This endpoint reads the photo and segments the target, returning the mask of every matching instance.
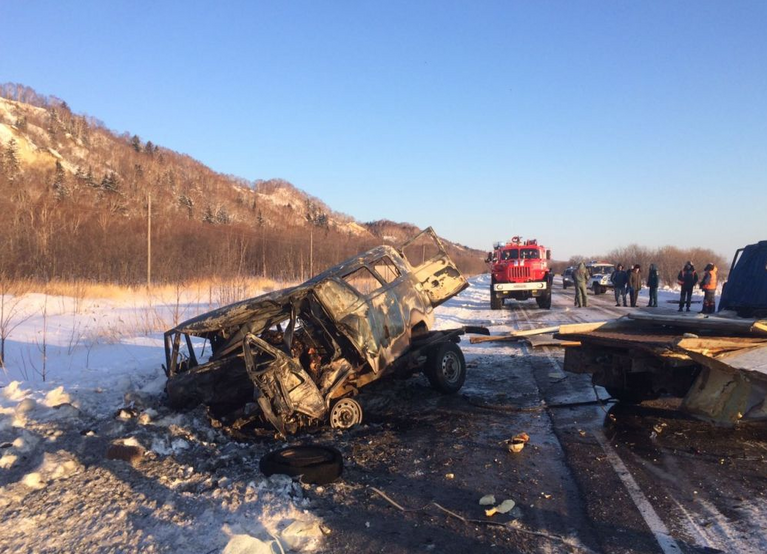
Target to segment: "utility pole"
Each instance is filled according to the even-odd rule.
[[[151,192],[148,191],[147,194],[148,215],[147,224],[147,288],[151,288],[151,210]]]

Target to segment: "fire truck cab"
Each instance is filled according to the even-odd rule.
[[[526,300],[534,297],[540,308],[550,310],[553,275],[550,270],[549,263],[551,252],[534,239],[524,240],[518,236],[505,243],[495,243],[493,252],[488,255],[491,267],[491,309],[496,310],[502,308],[504,299]]]

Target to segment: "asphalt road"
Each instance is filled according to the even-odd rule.
[[[534,350],[507,343],[473,345],[463,342],[469,369],[466,385],[458,395],[443,396],[430,389],[424,377],[393,383],[379,383],[362,394],[366,423],[347,433],[328,431],[313,439],[332,441],[344,452],[346,467],[342,482],[305,491],[332,532],[327,538],[328,552],[437,552],[452,553],[483,552],[735,552],[766,552],[764,495],[767,488],[767,424],[751,424],[728,430],[689,418],[674,409],[678,401],[666,399],[635,406],[595,402],[595,391],[587,376],[562,372],[563,352],[557,349]],[[472,287],[440,308],[440,325],[489,325],[494,332],[585,321],[598,321],[624,314],[631,308],[615,308],[612,295],[590,296],[591,308],[574,309],[571,288],[563,292],[557,283],[551,311],[538,309],[534,302],[509,303],[500,311],[489,311],[488,284],[479,276]],[[486,517],[479,498],[493,494],[497,503],[510,498],[516,505],[509,513]],[[509,452],[504,441],[521,432],[530,434],[530,441],[520,453]]]

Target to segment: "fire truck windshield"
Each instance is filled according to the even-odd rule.
[[[506,250],[502,251],[501,256],[501,260],[511,260],[518,259],[518,250],[516,249],[512,249],[510,250]]]
[[[533,248],[522,248],[520,249],[511,249],[502,251],[501,256],[501,260],[531,259],[540,259],[540,250]]]

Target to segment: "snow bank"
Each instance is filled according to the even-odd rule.
[[[92,550],[155,550],[214,551],[242,554],[265,552],[265,544],[275,551],[312,552],[322,550],[321,520],[313,514],[301,485],[284,476],[263,477],[254,466],[251,447],[230,442],[198,414],[172,412],[161,403],[165,384],[163,330],[172,326],[180,311],[187,319],[212,307],[190,298],[182,307],[139,296],[113,299],[83,299],[32,294],[23,297],[19,308],[26,318],[13,332],[6,343],[6,366],[0,374],[0,479],[0,512],[10,533],[2,540],[10,551],[38,551],[55,542],[63,551]],[[107,455],[114,443],[142,450],[141,463],[133,464]],[[218,460],[210,457],[226,449],[232,450]],[[69,522],[66,530],[54,524],[64,518]]]

